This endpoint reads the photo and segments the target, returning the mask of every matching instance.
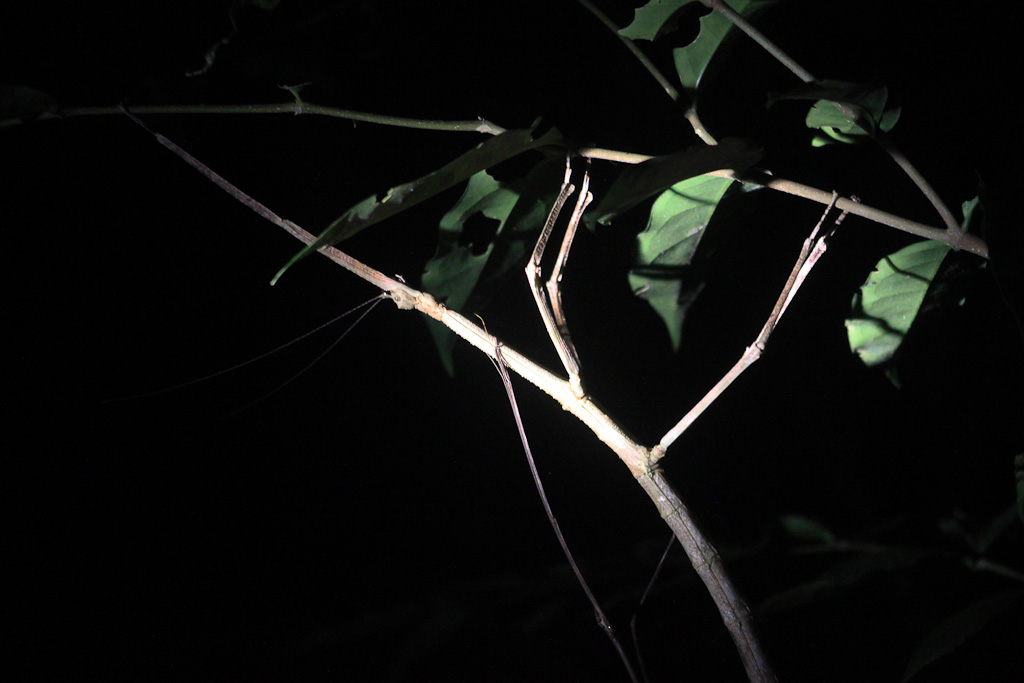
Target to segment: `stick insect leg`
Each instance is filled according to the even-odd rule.
[[[593,199],[593,195],[589,191],[589,159],[588,159],[579,196],[565,233],[558,257],[546,286],[556,327],[561,339],[561,344],[575,370],[567,368],[574,393],[583,396],[582,384],[579,377],[580,367],[578,354],[572,342],[561,302],[560,286],[563,270],[567,263],[570,249],[582,215]]]
[[[565,329],[565,320],[562,312],[558,284],[580,216],[592,197],[586,190],[589,180],[589,176],[584,176],[584,190],[577,204],[559,255],[558,262],[547,287],[552,299],[551,304],[541,282],[541,261],[551,234],[563,205],[576,189],[571,183],[571,166],[567,157],[565,177],[560,191],[543,227],[530,260],[526,265],[525,272],[544,324],[567,373],[574,394],[581,398],[584,394],[580,378],[578,357]]]

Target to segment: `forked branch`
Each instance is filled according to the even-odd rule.
[[[834,228],[826,234],[820,234],[822,226],[828,214],[836,204],[839,195],[833,193],[832,199],[809,236],[803,243],[801,251],[772,311],[754,342],[748,346],[739,360],[714,386],[661,440],[651,451],[652,461],[656,462],[664,456],[667,448],[693,424],[696,420],[745,370],[760,358],[775,327],[807,276],[827,248],[827,239],[834,232]],[[848,212],[844,211],[835,222],[835,226],[839,225]]]
[[[918,188],[930,203],[942,219],[948,233],[948,242],[955,248],[960,249],[963,235],[955,218],[939,195],[921,173],[910,161],[888,138],[883,131],[874,131],[870,137],[885,151]],[[778,61],[805,83],[814,83],[818,80],[807,70],[790,57],[742,16],[733,10],[725,0],[704,0],[704,4],[720,14],[771,54]],[[848,105],[838,102],[833,102],[834,106],[850,121],[856,123],[863,119],[862,114]],[[864,130],[870,130],[871,126],[863,125]]]
[[[870,220],[926,238],[948,243],[952,246],[988,258],[988,247],[979,237],[964,234],[949,208],[925,177],[882,131],[876,131],[872,137],[903,171],[932,205],[943,221],[945,231],[918,223],[866,206],[859,207],[839,206]],[[723,0],[703,0],[704,4],[724,17],[759,45],[804,83],[815,83],[817,79]],[[665,76],[629,38],[622,36],[617,26],[589,0],[576,0],[619,38],[674,102],[681,96]],[[762,186],[822,202],[824,192],[792,181],[766,176]],[[580,152],[584,156],[639,164],[649,158],[644,155],[615,152],[596,148]],[[716,144],[716,140],[700,120],[692,104],[684,114],[700,139],[710,145]],[[858,112],[841,103],[833,103],[852,123],[862,118]]]
[[[333,247],[325,246],[320,252],[346,269],[378,287],[403,310],[415,309],[440,322],[495,361],[503,364],[548,394],[591,429],[622,461],[650,498],[687,553],[689,560],[708,590],[738,650],[750,680],[761,683],[775,680],[755,632],[750,611],[735,589],[716,550],[703,534],[660,469],[652,460],[650,450],[634,441],[588,397],[577,396],[569,382],[559,378],[508,346],[479,326],[435,300],[430,294],[419,291],[366,265]],[[283,218],[233,185],[166,137],[149,131],[158,141],[240,202],[306,244],[312,244],[317,238],[293,222]],[[126,112],[137,123],[148,130],[140,120]]]

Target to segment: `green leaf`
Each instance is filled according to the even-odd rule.
[[[946,243],[928,240],[916,243],[887,256],[879,261],[853,301],[853,315],[845,321],[851,350],[868,366],[876,366],[891,360],[905,337],[919,310],[929,286],[950,248]]]
[[[733,26],[721,13],[711,11],[700,18],[700,27],[698,35],[690,44],[672,51],[678,77],[683,88],[693,96],[708,65]],[[636,40],[654,40],[671,29],[676,16],[688,5],[699,5],[703,11],[705,4],[696,0],[652,0],[644,6],[635,10],[633,22],[618,32],[624,37]],[[729,5],[736,12],[749,20],[771,3],[764,0],[730,0]]]
[[[690,92],[691,96],[695,93],[709,64],[734,25],[718,12],[712,12],[700,18],[700,30],[696,39],[687,46],[673,50],[673,57],[678,77],[683,88]],[[734,11],[748,20],[771,4],[762,0],[730,0],[729,5]]]
[[[961,207],[963,218],[962,232],[966,233],[971,232],[978,232],[976,224],[979,220],[981,204],[980,197],[977,196],[969,200],[962,202]]]
[[[400,213],[466,180],[478,172],[491,167],[523,152],[543,146],[561,144],[561,135],[553,128],[541,137],[535,138],[532,130],[511,130],[489,139],[437,170],[416,180],[390,188],[379,200],[377,196],[368,197],[351,208],[327,227],[312,244],[305,247],[283,266],[271,281],[273,285],[287,269],[309,254],[324,246],[336,244],[375,224]]]
[[[426,265],[422,278],[423,288],[448,307],[467,315],[481,310],[510,275],[520,273],[528,242],[522,233],[539,231],[546,217],[546,206],[562,180],[565,168],[563,159],[547,159],[533,166],[524,179],[511,184],[499,183],[484,170],[470,178],[466,190],[452,209],[441,219],[437,252]],[[446,327],[428,318],[427,322],[444,365],[449,374],[454,373],[453,352],[457,337]],[[495,222],[493,235],[472,235],[473,226]]]
[[[1012,605],[1024,595],[1024,591],[1014,590],[978,600],[936,625],[923,639],[911,657],[901,681],[906,682],[931,663],[951,653],[967,640],[984,629],[988,624],[1008,610]]]
[[[761,151],[748,141],[727,137],[715,146],[697,145],[672,154],[653,158],[641,164],[625,169],[618,177],[594,210],[597,222],[608,224],[616,216],[650,197],[660,193],[679,182],[717,170],[730,169],[741,171],[756,163],[761,158]]]
[[[704,6],[699,0],[652,0],[643,6],[635,9],[633,21],[627,26],[617,32],[624,37],[636,40],[647,40],[654,41],[662,30],[670,23],[672,19],[684,6],[696,3]]]
[[[884,85],[872,84],[859,84],[830,80],[798,86],[786,94],[769,98],[769,105],[781,100],[816,100],[806,118],[806,125],[810,128],[820,129],[832,138],[841,142],[856,142],[858,137],[870,136],[879,131],[888,132],[897,123],[901,109],[897,107],[886,109],[888,91]],[[847,109],[846,114],[836,106],[837,102]]]
[[[733,181],[715,176],[702,175],[676,184],[659,196],[652,207],[646,228],[637,236],[633,266],[628,277],[631,289],[635,295],[647,301],[662,319],[668,329],[673,349],[678,351],[686,313],[703,287],[703,283],[687,282],[687,266],[691,264],[697,248],[719,202]]]
[[[493,243],[489,243],[478,255],[470,244],[461,245],[459,238],[468,219],[474,216],[481,216],[498,221],[497,231],[501,230],[517,199],[515,194],[504,188],[484,170],[470,178],[467,188],[455,206],[441,218],[438,250],[427,264],[422,277],[423,288],[453,310],[461,310],[475,287],[493,249]],[[455,337],[446,326],[433,324],[430,329],[447,371],[453,373],[452,351],[455,343]]]

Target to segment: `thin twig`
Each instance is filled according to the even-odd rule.
[[[872,137],[906,174],[922,193],[941,217],[946,226],[950,239],[950,244],[959,249],[964,235],[958,222],[937,192],[912,163],[891,141],[883,131],[877,131]]]
[[[748,346],[738,361],[686,415],[671,429],[662,438],[659,443],[652,451],[652,460],[656,462],[665,455],[667,448],[692,425],[697,418],[751,365],[759,359],[765,348],[769,337],[810,271],[827,248],[826,239],[831,236],[833,231],[819,237],[819,231],[826,217],[836,203],[839,195],[833,194],[833,198],[809,236],[803,243],[801,251],[772,311],[754,342]],[[847,214],[843,213],[839,221]]]
[[[590,588],[575,560],[561,531],[550,505],[526,435],[512,385],[501,350],[501,343],[496,341],[492,362],[501,377],[516,423],[524,452],[539,496],[550,524],[562,550],[576,578],[593,608],[598,624],[609,638],[633,682],[639,683],[639,679],[631,663],[614,632],[613,627]]]
[[[805,69],[765,36],[741,15],[737,13],[723,0],[704,0],[704,4],[719,13],[744,33],[767,51],[777,60],[804,82],[809,83],[817,80]]]
[[[985,558],[981,558],[972,562],[968,560],[966,563],[969,568],[974,570],[991,572],[1003,577],[1020,583],[1024,583],[1024,573],[1000,563],[993,562]]]
[[[363,112],[296,101],[288,103],[278,103],[231,105],[138,105],[130,107],[133,112],[140,115],[242,115],[267,114],[318,115],[396,127],[455,132],[472,132],[495,135],[505,132],[504,128],[484,119],[447,121],[395,116]],[[119,105],[111,106],[84,106],[63,108],[57,115],[41,115],[39,119],[121,114],[122,110]]]
[[[836,207],[868,220],[927,239],[939,241],[988,259],[989,255],[988,245],[983,239],[973,233],[964,233],[958,229],[953,233],[948,229],[939,228],[901,217],[867,205],[840,198]],[[746,171],[740,175],[727,169],[708,173],[715,176],[730,178],[754,185],[793,195],[825,205],[831,201],[831,193],[804,184],[755,171]],[[578,153],[586,158],[633,164],[639,164],[654,158],[654,156],[595,147],[579,148]]]
[[[618,37],[625,46],[650,74],[673,101],[677,101],[681,98],[679,92],[644,53],[638,48],[633,40],[621,34],[620,29],[610,18],[588,0],[577,0],[577,2],[590,12],[614,34]]]
[[[401,127],[457,132],[476,132],[493,135],[501,134],[505,129],[486,120],[468,121],[443,121],[403,118],[320,106],[307,103],[285,103],[254,105],[144,105],[130,108],[134,114],[284,114],[315,114]],[[863,204],[852,207],[841,204],[838,206],[864,218],[918,236],[943,242],[988,259],[988,246],[981,238],[973,234],[965,234],[958,230],[941,229],[897,216]],[[825,204],[830,194],[822,190],[773,176],[751,173],[738,178],[730,171],[718,171],[711,174],[737,179]],[[654,157],[650,155],[593,147],[584,147],[577,152],[586,158],[633,164],[639,164]],[[63,110],[61,116],[124,114],[125,108],[119,106],[75,107]]]

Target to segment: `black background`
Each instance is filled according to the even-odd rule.
[[[311,370],[268,399],[249,405],[311,362],[333,339],[327,332],[239,371],[157,397],[107,402],[184,382],[259,355],[375,295],[374,289],[323,259],[307,259],[272,288],[266,283],[298,246],[194,172],[122,115],[34,123],[0,130],[5,311],[4,461],[9,488],[6,612],[24,679],[48,680],[86,674],[110,680],[626,680],[559,552],[531,482],[500,381],[485,357],[459,345],[454,379],[445,375],[421,317],[383,303]],[[842,321],[853,293],[879,258],[912,238],[851,217],[782,322],[765,355],[671,450],[666,469],[720,548],[751,605],[816,576],[829,558],[793,555],[775,520],[785,512],[809,515],[852,537],[943,548],[949,556],[835,599],[760,619],[766,646],[783,680],[896,680],[928,628],[1004,580],[959,568],[964,549],[938,535],[935,522],[959,509],[979,524],[1013,501],[1012,455],[1021,451],[1021,339],[987,269],[965,280],[965,304],[921,320],[897,390],[849,354]],[[613,37],[576,3],[286,2],[273,12],[239,11],[239,30],[204,77],[184,78],[228,30],[227,3],[34,4],[37,14],[3,19],[2,80],[50,92],[63,104],[284,102],[279,86],[308,82],[307,100],[351,109],[435,119],[483,118],[520,128],[542,115],[575,142],[656,155],[694,143],[679,111]],[[643,211],[579,238],[563,290],[588,389],[641,443],[653,444],[738,357],[760,328],[820,207],[762,191],[720,210],[717,267],[689,320],[682,350],[673,354],[659,319],[629,292],[624,275]],[[952,206],[975,195],[979,172],[1000,197],[1012,196],[1007,168],[1020,147],[1010,46],[991,5],[928,13],[890,3],[793,3],[770,13],[762,28],[814,74],[853,81],[882,80],[904,110],[895,138]],[[317,116],[152,116],[147,122],[281,215],[315,232],[360,198],[428,172],[481,140],[475,135],[388,128]],[[669,534],[627,471],[590,433],[527,384],[516,382],[523,417],[559,522],[622,637]],[[861,196],[866,203],[936,225],[932,210],[885,156],[870,147],[811,150],[798,103],[764,108],[765,95],[796,83],[754,46],[741,44],[715,69],[701,112],[713,133],[751,137],[767,149],[766,166],[782,177]],[[677,547],[639,618],[640,645],[654,680],[740,680],[743,670],[710,602]],[[455,190],[341,246],[375,267],[415,281],[433,250],[437,220],[459,195]],[[1007,616],[918,680],[1014,680],[1021,669],[1019,624]],[[490,331],[551,368],[558,366],[524,282],[516,282],[483,312]],[[1020,525],[996,553],[1020,566]],[[632,3],[600,3],[620,26],[631,21]],[[595,193],[608,188],[616,168],[596,164]],[[669,71],[668,50],[650,52]]]

